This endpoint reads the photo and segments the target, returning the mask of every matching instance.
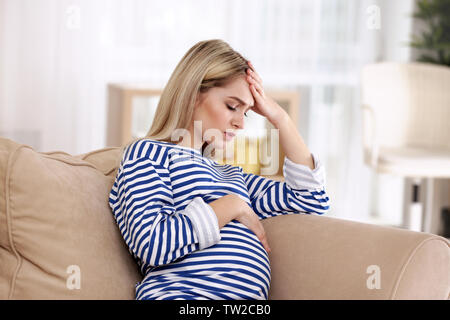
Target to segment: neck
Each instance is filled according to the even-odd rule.
[[[185,147],[187,147],[198,150],[202,153],[204,145],[204,142],[200,139],[196,139],[195,140],[196,136],[191,128],[189,131],[189,134],[186,136],[182,136],[182,140],[179,144],[178,142],[177,145]]]

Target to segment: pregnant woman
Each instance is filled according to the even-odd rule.
[[[311,154],[287,113],[272,99],[264,93],[261,79],[253,65],[222,40],[215,39],[197,43],[183,56],[164,89],[151,127],[146,137],[135,140],[123,147],[116,179],[109,196],[109,203],[124,240],[143,273],[143,280],[136,285],[136,299],[267,299],[270,283],[269,244],[260,220],[286,214],[324,214],[329,208],[329,199],[325,190],[325,171],[316,155]],[[243,172],[242,167],[217,163],[205,154],[205,150],[222,150],[235,134],[244,127],[244,118],[249,110],[266,117],[279,132],[279,141],[286,156],[283,165],[284,182],[274,181],[265,177]],[[173,137],[180,132],[184,132],[177,140]]]

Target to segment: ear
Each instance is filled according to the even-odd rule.
[[[199,107],[203,101],[204,95],[200,92],[198,92],[196,96],[196,100],[194,105],[194,109]]]

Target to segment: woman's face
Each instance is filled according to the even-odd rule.
[[[222,87],[215,87],[200,95],[194,110],[193,121],[192,126],[194,130],[193,134],[202,137],[202,142],[206,141],[212,144],[213,148],[223,149],[226,142],[232,140],[237,131],[244,128],[244,119],[245,115],[254,104],[254,99],[249,87],[249,83],[246,81],[245,76],[240,76]],[[195,121],[201,121],[201,128],[195,126]]]

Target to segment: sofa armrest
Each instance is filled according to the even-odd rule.
[[[269,299],[443,299],[448,299],[450,290],[450,242],[445,238],[431,234],[411,231],[403,229],[369,224],[323,216],[301,214],[280,216],[264,220],[263,222],[271,249],[270,258],[272,277]]]

